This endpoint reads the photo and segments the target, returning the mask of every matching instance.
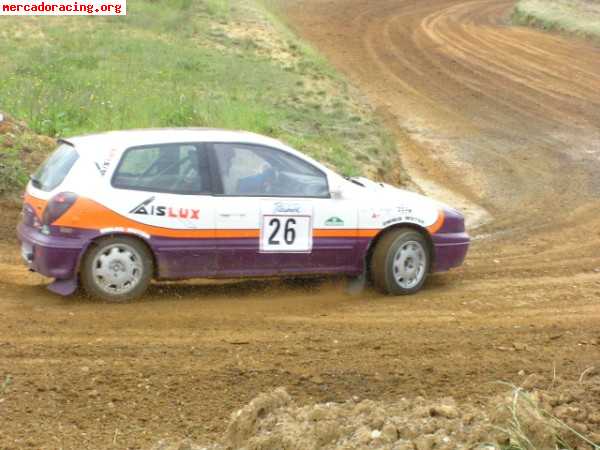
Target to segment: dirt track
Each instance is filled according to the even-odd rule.
[[[317,47],[361,89],[394,129],[410,171],[424,189],[467,205],[472,219],[489,221],[475,230],[476,239],[464,269],[433,276],[424,291],[414,297],[395,299],[369,293],[359,298],[346,298],[335,283],[292,286],[266,281],[223,286],[156,286],[142,304],[115,306],[56,297],[44,291],[41,278],[25,274],[10,241],[0,246],[0,386],[8,373],[13,381],[0,395],[0,448],[134,448],[145,447],[164,437],[190,437],[197,441],[220,433],[230,412],[270,387],[284,386],[301,401],[344,400],[354,395],[379,400],[420,394],[429,397],[448,395],[476,404],[498,390],[497,379],[519,383],[523,372],[553,373],[575,380],[585,368],[600,364],[600,177],[595,176],[600,168],[600,49],[585,42],[504,25],[512,2],[487,1],[305,0],[285,3],[291,25]],[[3,232],[11,234],[15,216],[3,216]]]

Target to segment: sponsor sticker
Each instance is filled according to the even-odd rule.
[[[302,204],[298,203],[276,202],[273,208],[274,213],[281,214],[298,214],[302,212]]]
[[[331,217],[325,221],[325,226],[337,227],[342,226],[344,225],[344,221],[340,218],[336,216],[333,216]]]
[[[129,212],[130,214],[147,215],[162,217],[199,220],[200,218],[200,210],[188,208],[179,208],[162,205],[154,205],[153,203],[156,197],[151,197],[146,200],[134,208]]]
[[[382,225],[385,227],[386,226],[396,223],[404,222],[408,222],[415,223],[420,225],[424,225],[424,221],[420,218],[413,216],[401,216],[399,217],[394,217],[384,221]]]
[[[110,166],[112,161],[116,155],[117,154],[117,150],[116,149],[112,149],[102,163],[103,164],[100,164],[96,162],[95,164],[101,175],[102,176],[104,176],[108,170]]]

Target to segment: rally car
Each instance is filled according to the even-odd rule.
[[[177,280],[195,278],[284,276],[336,274],[370,279],[379,290],[394,295],[418,292],[430,272],[445,271],[462,263],[470,243],[461,213],[432,199],[364,178],[344,178],[322,164],[276,140],[252,133],[210,129],[154,129],[110,132],[61,140],[58,147],[32,177],[25,191],[22,220],[17,229],[24,260],[31,270],[55,279],[48,289],[63,296],[72,294],[80,283],[89,295],[109,301],[125,301],[141,297],[152,280]]]

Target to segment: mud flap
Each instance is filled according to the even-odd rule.
[[[71,279],[56,279],[46,288],[50,291],[56,294],[63,296],[68,296],[72,294],[76,291],[78,287],[78,282],[76,277]]]

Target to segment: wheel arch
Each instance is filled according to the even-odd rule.
[[[77,277],[79,274],[81,269],[81,265],[85,256],[91,248],[97,245],[99,241],[109,238],[124,237],[135,239],[143,244],[147,249],[152,258],[153,268],[152,278],[157,278],[159,269],[158,264],[158,260],[155,252],[149,242],[149,236],[147,237],[137,233],[122,231],[114,231],[116,232],[102,233],[89,240],[81,251],[77,262],[76,271]]]
[[[370,277],[371,258],[378,242],[383,238],[383,236],[395,230],[402,229],[411,229],[421,234],[425,239],[427,243],[430,257],[431,258],[429,272],[431,272],[435,263],[435,249],[432,237],[430,233],[426,228],[419,225],[418,224],[402,222],[403,223],[396,223],[380,230],[377,235],[374,236],[369,243],[365,256],[365,261],[364,261],[366,273]]]

